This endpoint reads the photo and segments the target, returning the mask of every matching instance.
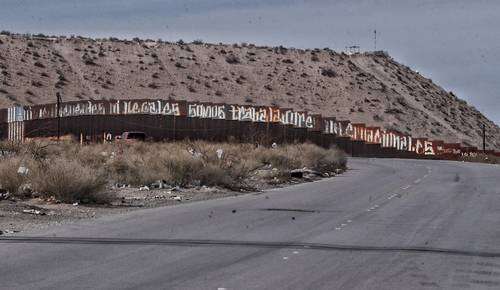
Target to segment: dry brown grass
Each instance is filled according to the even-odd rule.
[[[342,151],[334,149],[325,149],[312,144],[297,144],[293,145],[286,145],[276,149],[268,150],[264,149],[257,152],[256,156],[263,164],[270,164],[282,170],[289,170],[306,167],[321,172],[332,172],[340,168],[345,169],[347,161],[346,156]]]
[[[473,157],[462,157],[462,159],[463,161],[480,163],[495,164],[500,164],[500,157],[492,155],[478,154],[477,156]]]
[[[25,181],[25,176],[18,173],[19,165],[20,167],[22,161],[20,157],[7,157],[5,158],[0,158],[0,187],[8,192],[13,195],[17,195],[21,186],[22,186]]]
[[[29,177],[33,190],[47,197],[53,196],[58,200],[65,202],[70,202],[79,201],[83,203],[99,203],[106,202],[109,196],[102,193],[106,184],[106,180],[103,174],[87,166],[83,165],[77,161],[59,157],[55,157],[32,166],[32,172]]]
[[[219,186],[235,190],[252,187],[246,183],[255,171],[263,168],[274,169],[270,175],[275,183],[288,179],[290,170],[305,167],[322,172],[332,172],[339,168],[345,168],[346,160],[345,155],[336,149],[324,149],[311,144],[284,145],[277,148],[256,147],[250,144],[195,142],[156,143],[126,143],[120,142],[82,146],[72,143],[49,144],[33,142],[9,149],[13,156],[0,164],[0,180],[7,180],[1,183],[4,189],[14,192],[28,180],[34,192],[46,196],[53,196],[57,199],[66,202],[105,202],[108,194],[104,193],[106,185],[123,184],[134,186],[143,186],[161,180],[171,185],[187,187],[200,185]],[[27,179],[16,173],[22,156],[30,170]],[[217,150],[222,150],[222,156],[218,156]]]

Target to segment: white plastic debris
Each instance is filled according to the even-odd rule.
[[[72,204],[74,206],[78,206],[79,204],[80,203],[76,202]]]
[[[139,191],[148,191],[151,189],[147,186],[143,186],[139,188]]]
[[[38,215],[43,215],[43,213],[41,211],[33,209],[28,209],[30,210],[23,210],[23,213]]]
[[[28,169],[28,168],[24,166],[20,166],[17,171],[18,174],[23,175],[27,175],[29,170]]]
[[[216,150],[216,152],[218,159],[222,159],[224,152],[224,150],[220,148]]]
[[[153,182],[150,186],[150,188],[157,189],[163,189],[168,187],[168,183],[164,180],[160,180]]]
[[[183,199],[179,196],[175,196],[173,197],[172,198],[172,199],[177,201],[181,201]]]
[[[188,151],[194,158],[198,158],[202,156],[202,154],[201,153],[196,151],[195,149],[191,148],[189,148]]]
[[[13,234],[16,232],[11,230],[5,229],[7,230],[0,230],[0,235],[7,234]]]

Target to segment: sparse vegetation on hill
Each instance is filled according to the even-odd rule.
[[[15,35],[8,32],[1,32],[0,39],[0,107],[6,107],[15,103],[24,104],[53,102],[56,91],[61,91],[64,101],[88,99],[103,99],[174,98],[207,102],[249,104],[249,95],[254,105],[272,105],[308,111],[360,123],[391,128],[416,137],[424,137],[481,146],[481,125],[486,123],[488,139],[492,149],[500,149],[500,128],[467,103],[441,88],[431,80],[398,63],[384,52],[368,53],[349,55],[326,49],[305,50],[281,47],[265,47],[248,44],[223,45],[206,43],[202,41],[169,43],[164,41],[143,40],[93,39],[78,37],[63,37],[24,35]]]

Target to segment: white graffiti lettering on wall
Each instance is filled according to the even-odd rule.
[[[222,120],[226,119],[225,105],[198,104],[189,104],[188,107],[188,117],[204,118],[217,119],[222,119]]]
[[[179,104],[175,102],[171,102],[158,100],[159,101],[117,101],[113,110],[122,114],[150,114],[181,116]]]
[[[341,137],[347,137],[353,140],[363,141],[368,143],[379,144],[383,147],[388,148],[394,148],[403,151],[408,151],[415,152],[419,154],[430,155],[435,155],[435,150],[433,142],[429,140],[416,138],[393,131],[389,130],[385,130],[378,127],[366,127],[365,124],[354,124],[348,121],[344,121],[326,120],[325,123],[324,133],[330,134],[334,134]]]
[[[281,116],[281,123],[287,125],[289,124],[299,128],[307,128],[311,129],[315,127],[315,125],[313,117],[307,114],[307,112],[298,112],[291,110],[284,110]]]
[[[26,120],[50,118],[54,118],[58,116],[67,117],[89,115],[130,115],[139,114],[181,116],[195,118],[276,123],[316,131],[370,144],[378,144],[383,148],[393,148],[403,151],[408,151],[424,155],[448,154],[474,156],[477,152],[477,148],[462,148],[459,143],[447,144],[441,141],[433,141],[423,138],[415,138],[398,132],[394,130],[389,130],[378,127],[370,127],[360,123],[353,123],[349,121],[340,121],[333,118],[323,118],[319,115],[314,115],[304,111],[297,111],[269,106],[236,105],[226,104],[216,104],[204,102],[190,102],[170,100],[90,100],[92,101],[70,102],[61,104],[59,108],[57,104],[37,105],[25,107],[16,106],[7,110],[7,122],[21,122]]]
[[[181,114],[179,103],[161,100],[152,101],[142,100],[140,101],[95,101],[75,102],[62,104],[59,110],[59,115],[62,117],[67,117],[89,115],[124,114],[150,114],[167,115],[180,116]],[[27,108],[32,114],[30,118],[25,118],[28,120],[33,118],[38,119],[49,118],[53,118],[57,117],[57,104],[49,104],[51,105],[36,106]]]

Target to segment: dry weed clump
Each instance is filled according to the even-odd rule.
[[[22,186],[25,181],[25,176],[17,172],[21,164],[22,160],[20,157],[7,157],[5,158],[0,158],[0,188],[8,192],[13,195],[17,195],[21,186]]]
[[[109,198],[108,194],[103,194],[102,192],[106,184],[106,180],[103,174],[87,166],[82,165],[80,162],[59,157],[55,157],[33,165],[29,177],[30,182],[33,190],[47,197],[53,196],[58,200],[65,202],[70,202],[79,201],[85,203],[99,203],[106,202]]]
[[[484,154],[480,153],[482,154],[477,154],[477,156],[466,156],[462,157],[462,160],[468,162],[482,163],[491,164],[500,164],[500,157],[494,155]]]
[[[271,165],[282,170],[291,170],[304,167],[322,172],[332,172],[338,169],[345,169],[347,161],[346,156],[342,151],[334,149],[325,149],[312,144],[296,144],[294,145],[286,145],[275,149],[269,150],[263,149],[256,155],[262,163]]]

